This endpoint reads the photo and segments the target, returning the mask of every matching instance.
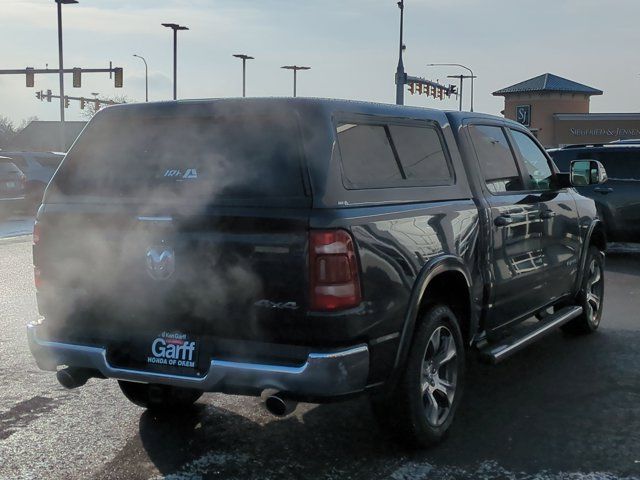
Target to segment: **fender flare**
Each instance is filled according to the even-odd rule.
[[[447,272],[457,272],[463,275],[469,291],[469,311],[473,313],[471,285],[472,285],[470,272],[463,260],[456,256],[452,255],[444,255],[431,260],[424,266],[414,283],[401,333],[393,370],[395,377],[399,369],[406,359],[411,345],[420,306],[427,288],[432,280],[438,275]]]
[[[589,225],[583,243],[580,256],[578,273],[576,277],[576,281],[574,287],[574,293],[579,293],[582,283],[589,247],[591,244],[591,239],[596,229],[600,229],[605,239],[605,245],[606,243],[606,231],[604,223],[598,219],[593,219]]]

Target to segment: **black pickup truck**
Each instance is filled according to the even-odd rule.
[[[57,372],[60,383],[69,389],[83,385],[90,378],[116,378],[127,398],[143,407],[171,412],[194,403],[204,391],[263,396],[268,409],[279,416],[291,412],[297,402],[329,402],[367,393],[380,423],[413,444],[424,446],[440,440],[451,424],[463,391],[466,357],[497,363],[557,327],[573,332],[594,332],[600,323],[603,303],[605,235],[592,200],[579,195],[571,185],[603,183],[607,175],[597,161],[574,161],[570,172],[560,173],[530,133],[520,125],[494,116],[335,100],[299,99],[235,99],[173,102],[111,107],[97,114],[73,146],[47,188],[34,231],[34,264],[40,320],[28,326],[29,346],[40,368]]]

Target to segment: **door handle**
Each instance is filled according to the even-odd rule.
[[[613,192],[613,188],[607,187],[596,187],[594,190],[594,191],[605,195]]]
[[[550,219],[556,216],[556,212],[555,212],[551,210],[545,210],[540,213],[540,218],[543,219]]]
[[[512,217],[508,215],[502,215],[495,218],[494,223],[496,226],[500,227],[504,227],[509,225],[513,223],[514,221]]]

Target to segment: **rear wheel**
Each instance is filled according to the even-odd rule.
[[[118,382],[121,390],[127,399],[139,406],[150,410],[166,412],[192,406],[201,396],[203,392],[197,390],[181,388],[163,385],[138,383],[118,380]]]
[[[581,290],[579,296],[579,303],[583,308],[583,313],[578,317],[562,327],[565,332],[579,334],[584,334],[591,333],[597,330],[600,324],[602,316],[604,296],[604,260],[602,252],[594,246],[590,246],[583,276]]]
[[[465,368],[465,355],[463,338],[455,315],[448,306],[438,305],[427,309],[416,332],[403,375],[394,391],[384,398],[378,397],[372,398],[372,408],[382,427],[411,446],[426,447],[438,442],[444,437],[452,422],[463,391]]]

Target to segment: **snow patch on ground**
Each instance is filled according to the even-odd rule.
[[[203,475],[215,470],[216,467],[234,465],[241,467],[249,461],[249,455],[241,454],[216,453],[210,452],[184,465],[178,472],[164,476],[159,476],[153,477],[149,480],[199,480],[203,479]],[[245,478],[244,474],[236,478]]]
[[[515,472],[507,470],[494,461],[485,461],[478,465],[475,470],[451,466],[434,466],[427,463],[417,463],[413,462],[405,464],[390,475],[391,480],[454,480],[463,479],[486,480],[640,480],[640,477],[619,477],[611,473],[601,472],[584,473],[580,472],[553,472],[543,471],[536,473]]]

